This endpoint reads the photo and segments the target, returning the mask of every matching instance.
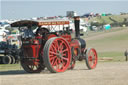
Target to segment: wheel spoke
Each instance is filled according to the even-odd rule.
[[[62,57],[62,59],[68,61],[68,58]]]
[[[89,56],[89,61],[92,61],[92,56]]]
[[[50,51],[48,52],[54,55],[57,55],[57,53],[55,52]]]
[[[62,60],[61,59],[62,65],[62,69],[65,65],[65,62]]]
[[[96,64],[95,60],[95,56],[91,56],[90,60],[89,61],[90,66],[93,67],[94,67],[95,63]]]
[[[93,61],[93,65],[97,64],[96,63],[96,61]]]
[[[54,52],[56,52],[56,51],[53,46],[52,46],[50,50]]]
[[[49,54],[49,57],[57,56],[55,54]]]
[[[59,62],[56,62],[56,66],[58,70],[59,68]]]
[[[57,51],[56,47],[52,44],[52,49],[55,53]]]
[[[68,55],[64,54],[63,53],[63,57]]]
[[[53,63],[52,65],[55,66],[57,63],[57,58]]]
[[[53,64],[55,61],[56,60],[52,60],[50,61],[52,66],[53,66]]]
[[[61,62],[61,60],[59,58],[58,61],[59,65]]]
[[[62,51],[63,53],[69,50],[67,48]]]
[[[55,59],[57,57],[55,56],[51,57],[50,56],[50,61]]]
[[[63,43],[65,42],[61,41],[59,48],[60,51],[62,51],[63,47]]]
[[[57,40],[56,39],[55,45],[57,50],[59,50],[59,45]]]

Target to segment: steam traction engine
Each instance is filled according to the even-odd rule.
[[[69,21],[54,20],[50,21],[46,20],[42,21],[36,21],[24,20],[16,22],[11,24],[12,27],[18,27],[21,31],[23,27],[24,29],[23,33],[21,37],[22,43],[20,57],[21,65],[26,72],[33,73],[38,73],[42,71],[46,66],[48,70],[53,73],[59,72],[63,72],[67,70],[68,69],[73,69],[75,65],[76,60],[82,61],[81,60],[85,59],[86,64],[88,68],[88,69],[92,69],[96,67],[97,63],[97,54],[95,49],[93,48],[86,49],[86,41],[80,38],[81,34],[80,35],[79,21],[80,23],[79,17],[75,17],[74,19],[75,31],[75,38],[72,38],[71,35],[71,30],[69,26]],[[38,28],[35,34],[31,31],[34,27]],[[63,26],[63,29],[57,28],[55,29],[56,26],[60,27]],[[25,28],[26,27],[28,28]]]

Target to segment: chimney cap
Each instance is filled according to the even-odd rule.
[[[80,20],[80,16],[76,16],[75,15],[74,20]]]

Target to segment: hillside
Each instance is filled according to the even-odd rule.
[[[124,56],[124,52],[127,48],[128,50],[128,28],[116,28],[114,29],[113,27],[113,29],[109,31],[99,32],[93,32],[87,33],[89,34],[84,36],[86,36],[85,39],[87,43],[87,47],[90,48],[88,47],[93,47],[97,50],[99,57],[115,57],[113,58],[118,57],[120,57],[120,59],[125,58]]]
[[[123,22],[125,18],[128,18],[128,15],[110,15],[112,16],[107,16],[95,17],[90,19],[89,22],[91,22],[95,21],[99,23],[111,24],[115,22],[119,22],[117,23],[122,22]]]

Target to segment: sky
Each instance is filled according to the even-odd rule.
[[[0,2],[0,20],[1,18],[1,0]]]
[[[2,0],[0,4],[0,19],[15,19],[30,18],[34,17],[51,16],[56,16],[61,15],[66,16],[66,11],[75,11],[79,14],[77,15],[84,15],[82,14],[91,12],[98,13],[110,13],[119,14],[121,12],[127,12],[128,14],[128,1],[126,0],[117,0],[109,1],[103,0],[99,1],[95,0],[82,0],[84,1],[76,0],[72,0],[68,1],[64,0],[59,1],[55,0],[23,0]]]
[[[128,0],[0,0],[3,1],[128,1]]]

